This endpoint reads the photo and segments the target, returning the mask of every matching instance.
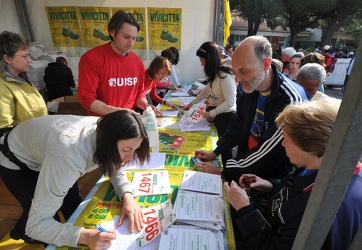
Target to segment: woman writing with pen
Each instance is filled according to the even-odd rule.
[[[123,203],[118,225],[122,224],[127,215],[129,222],[129,232],[140,231],[143,227],[144,217],[141,208],[134,200],[132,192],[132,185],[128,180],[123,166],[136,155],[141,164],[149,159],[149,143],[146,130],[137,114],[129,110],[121,110],[101,117],[57,115],[35,118],[21,123],[0,139],[1,148],[0,159],[0,176],[9,190],[28,213],[27,221],[25,230],[26,236],[43,243],[59,246],[70,246],[74,247],[80,244],[88,245],[92,249],[102,249],[110,246],[112,241],[116,236],[115,230],[101,232],[95,228],[90,229],[72,225],[68,223],[62,224],[56,220],[57,210],[61,210],[67,220],[82,201],[75,187],[78,178],[99,167],[103,174],[109,177],[116,193]]]

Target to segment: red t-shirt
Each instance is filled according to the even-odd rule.
[[[148,94],[149,94],[152,100],[162,105],[163,99],[158,96],[156,92],[156,85],[161,82],[159,82],[155,80],[151,80],[148,74],[148,69],[145,70],[144,81],[144,88],[146,96]]]
[[[144,66],[143,62],[135,53],[131,52],[125,57],[118,55],[111,47],[109,43],[94,48],[85,53],[80,59],[79,63],[78,86],[78,95],[81,105],[88,110],[89,115],[99,116],[100,115],[90,111],[90,106],[95,100],[99,100],[109,105],[116,107],[132,109],[139,98],[145,97],[143,86],[144,78]]]
[[[325,58],[325,62],[324,62],[326,67],[330,65],[331,63],[331,57],[330,53],[326,53],[324,54]]]

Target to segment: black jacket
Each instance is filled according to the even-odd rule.
[[[245,173],[253,173],[265,179],[272,178],[281,178],[287,175],[291,170],[291,164],[286,156],[284,147],[281,145],[283,138],[282,130],[277,128],[275,124],[275,120],[277,116],[288,104],[308,100],[308,97],[304,89],[299,85],[289,80],[276,70],[276,65],[271,65],[274,75],[274,80],[272,85],[271,94],[265,108],[264,116],[265,122],[265,127],[260,140],[256,147],[249,149],[248,142],[250,135],[250,127],[255,116],[257,101],[259,92],[255,91],[251,93],[242,92],[238,86],[237,101],[237,111],[231,121],[227,130],[217,143],[217,148],[213,151],[218,155],[225,150],[229,150],[238,144],[238,149],[237,158],[228,160],[226,166],[222,169],[222,174],[228,182],[232,180],[238,183],[241,175]]]
[[[72,91],[69,87],[75,87],[75,83],[73,77],[71,69],[66,65],[62,63],[58,62],[49,63],[45,70],[44,81],[45,82],[49,100],[55,99],[59,97],[72,95]]]
[[[266,209],[266,213],[262,214],[259,210],[254,209],[251,205],[245,207],[236,212],[236,222],[241,234],[247,242],[250,249],[266,249],[270,250],[275,249],[280,250],[291,249],[293,244],[302,219],[317,173],[317,172],[304,176],[297,176],[305,168],[299,168],[289,175],[273,188],[267,203]]]

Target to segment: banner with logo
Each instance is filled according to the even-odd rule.
[[[81,31],[79,24],[79,19],[77,11],[77,7],[73,6],[67,6],[65,7],[45,7],[48,19],[49,25],[54,47],[60,50],[70,56],[80,56],[84,52]]]
[[[160,53],[156,51],[161,51],[170,47],[175,47],[179,50],[181,50],[181,35],[182,13],[182,8],[147,8],[148,18],[148,28],[149,44],[150,54],[155,54],[150,56],[151,58],[155,55]]]
[[[109,42],[110,40],[108,32],[108,24],[111,17],[110,7],[77,7],[83,41],[83,46],[87,49],[89,49],[105,43]]]

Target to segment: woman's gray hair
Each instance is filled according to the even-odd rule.
[[[0,33],[0,71],[2,71],[7,68],[7,66],[4,59],[4,55],[6,55],[11,58],[13,58],[15,54],[18,50],[24,50],[29,48],[30,46],[30,40],[27,38],[16,33],[8,31],[4,31]]]
[[[300,58],[301,59],[305,56],[304,53],[300,52],[298,52],[294,54],[291,58]]]
[[[325,81],[326,77],[326,72],[324,68],[324,67],[319,64],[315,63],[307,63],[300,68],[297,75],[297,78],[302,78],[306,80],[318,80],[318,87]]]
[[[291,58],[295,53],[296,55],[296,50],[292,47],[287,47],[282,50],[282,54],[284,54],[290,57]]]

